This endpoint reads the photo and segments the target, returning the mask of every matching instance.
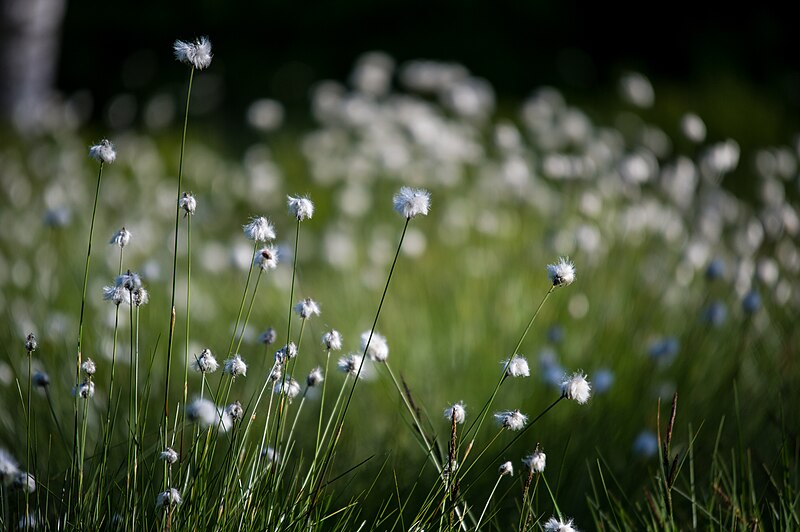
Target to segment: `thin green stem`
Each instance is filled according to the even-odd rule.
[[[189,358],[190,327],[191,295],[191,222],[192,217],[188,214],[184,216],[187,218],[187,261],[186,272],[187,280],[186,309],[185,338],[185,355],[184,372],[183,403],[184,411],[186,406],[188,397],[188,380]],[[181,431],[179,449],[179,453],[183,455],[183,431]],[[167,483],[163,488],[168,489],[171,487],[166,476]]]
[[[233,347],[237,337],[242,315],[253,270],[252,264],[253,265],[258,248],[258,241],[254,241],[253,247],[253,251],[247,276],[245,285],[242,294],[235,324],[227,352],[227,357],[230,357],[233,353]],[[243,328],[242,335],[244,330]]]
[[[488,508],[492,498],[503,476],[504,475],[500,475],[494,485],[488,497],[481,514],[480,515],[476,525],[475,530],[480,530],[480,525],[486,512]]]
[[[167,441],[169,410],[168,402],[171,364],[173,345],[176,309],[175,308],[177,265],[177,259],[180,213],[181,209],[179,203],[182,190],[182,177],[188,121],[188,115],[194,74],[195,70],[193,65],[190,70],[184,116],[184,120],[180,151],[177,191],[175,207],[176,211],[174,229],[173,264],[169,331],[168,336],[165,378],[164,409],[162,441],[163,447],[167,447]]]

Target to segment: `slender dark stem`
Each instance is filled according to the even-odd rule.
[[[171,361],[173,347],[175,320],[176,316],[175,303],[177,267],[178,234],[181,209],[179,203],[182,190],[182,176],[188,121],[188,114],[195,68],[193,66],[190,71],[185,108],[184,121],[180,151],[176,201],[175,205],[176,213],[175,217],[172,280],[169,329],[167,347],[164,400],[164,411],[162,439],[163,448],[167,446],[167,440],[169,409],[168,405]]]

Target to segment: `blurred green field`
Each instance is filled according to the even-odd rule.
[[[595,123],[551,89],[541,91],[510,117],[496,118],[493,108],[471,116],[410,91],[370,94],[344,88],[332,90],[333,106],[311,132],[286,127],[244,147],[224,140],[221,133],[190,125],[183,182],[199,201],[192,223],[192,256],[190,357],[207,346],[223,357],[231,336],[252,250],[241,229],[251,216],[266,215],[276,224],[281,263],[262,280],[240,352],[249,365],[247,377],[234,383],[231,397],[248,398],[257,392],[272,365],[275,347],[284,344],[289,306],[304,297],[316,299],[323,311],[306,326],[294,375],[299,379],[326,359],[319,337],[331,327],[343,332],[346,353],[359,350],[359,335],[370,328],[404,221],[391,209],[391,197],[402,185],[423,186],[432,192],[432,213],[411,222],[377,328],[389,340],[391,369],[404,381],[443,448],[450,435],[442,411],[453,402],[464,401],[470,422],[490,395],[519,336],[549,287],[545,266],[568,255],[578,270],[575,284],[554,290],[519,351],[531,363],[531,377],[505,381],[491,411],[519,409],[533,418],[559,396],[559,375],[584,370],[595,389],[587,406],[564,400],[499,457],[495,455],[514,435],[502,434],[475,468],[489,472],[462,480],[462,495],[482,507],[501,461],[516,465],[540,443],[548,455],[547,479],[561,510],[582,529],[592,529],[595,506],[607,511],[610,501],[591,494],[600,463],[614,493],[641,507],[659,463],[654,443],[659,398],[663,420],[674,391],[679,397],[673,449],[685,456],[692,438],[695,488],[712,500],[722,469],[711,457],[738,471],[733,456],[749,458],[747,469],[766,502],[779,496],[773,478],[797,480],[799,379],[796,318],[800,304],[796,149],[787,145],[736,154],[732,169],[714,158],[720,137],[693,143],[668,137],[661,128],[675,127],[639,119],[635,105],[619,103],[630,130]],[[84,131],[54,130],[33,139],[9,139],[0,150],[0,279],[3,325],[0,329],[0,444],[22,460],[26,440],[22,395],[28,378],[23,339],[31,331],[40,339],[33,366],[49,373],[56,418],[70,431],[80,292],[96,166],[85,154],[94,137]],[[110,364],[114,310],[101,296],[116,274],[119,248],[105,244],[122,225],[134,235],[124,254],[124,267],[141,273],[152,298],[141,314],[140,344],[146,385],[151,399],[149,431],[154,446],[163,394],[179,131],[130,130],[111,136],[119,159],[105,169],[90,272],[84,353],[98,362],[97,394],[91,403],[89,449],[102,440],[99,424],[107,408],[104,384]],[[383,367],[375,367],[372,377],[357,387],[337,460],[336,505],[369,490],[359,509],[370,524],[385,503],[394,506],[412,492],[411,485],[432,486],[438,476],[417,446],[409,418]],[[40,493],[61,480],[68,460],[43,393],[33,394]],[[185,238],[181,232],[172,403],[179,402],[185,344]],[[301,227],[294,301],[289,301],[294,223],[286,211],[286,194],[308,194],[318,209]],[[523,478],[519,475],[502,484],[492,506],[497,531],[516,522]],[[297,460],[313,446],[317,402],[310,402],[299,419]],[[724,176],[738,166],[738,178],[759,192],[755,197],[738,197],[727,191]],[[122,383],[127,381],[128,326],[122,325],[119,343]],[[265,349],[258,336],[270,326],[278,331],[277,345]],[[475,441],[479,450],[497,434],[488,423]],[[689,523],[688,501],[675,502],[677,518]],[[554,509],[542,491],[536,506],[545,517]],[[190,372],[189,397],[199,390],[199,378]],[[792,456],[794,470],[781,470],[781,455]],[[331,363],[330,386],[343,380]],[[125,441],[123,423],[114,440]],[[688,475],[678,483],[688,493]]]

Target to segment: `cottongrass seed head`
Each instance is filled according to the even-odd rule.
[[[461,424],[464,422],[466,414],[464,404],[463,402],[459,402],[450,406],[444,410],[444,417],[451,421],[455,420],[456,423]]]
[[[129,243],[133,234],[124,227],[123,227],[113,235],[109,242],[109,244],[118,246],[122,248],[126,247]]]
[[[218,368],[218,363],[211,350],[206,348],[201,351],[200,356],[195,356],[195,360],[191,364],[194,370],[201,373],[214,373]]]
[[[287,196],[287,201],[289,213],[299,221],[312,218],[314,210],[314,206],[311,200],[307,197],[299,197]]]
[[[81,365],[81,369],[84,374],[88,377],[92,377],[96,372],[96,364],[89,357]]]
[[[314,367],[308,375],[306,381],[308,387],[314,387],[318,385],[324,381],[324,377],[323,372],[321,367]]]
[[[245,234],[248,239],[258,242],[265,242],[273,240],[277,237],[274,228],[269,220],[264,217],[253,217],[248,224],[244,225],[243,228]]]
[[[261,335],[259,339],[260,342],[268,346],[276,342],[277,338],[277,333],[274,328],[270,327],[263,333]]]
[[[200,399],[198,398],[189,403],[186,407],[186,419],[203,427],[208,427],[215,423],[217,419],[217,410],[213,402],[207,399]]]
[[[50,385],[50,378],[48,374],[43,371],[39,370],[34,373],[33,378],[33,384],[38,387],[45,388]]]
[[[290,343],[277,350],[274,357],[276,363],[281,364],[287,361],[296,357],[298,352],[296,344],[294,342],[290,342]]]
[[[514,411],[499,412],[494,414],[496,421],[504,428],[514,431],[521,430],[527,422],[527,416],[523,414],[518,410],[512,410]]]
[[[427,190],[408,187],[402,187],[399,192],[394,195],[393,200],[394,210],[407,219],[420,215],[427,215],[430,207],[430,194]]]
[[[102,164],[110,164],[114,162],[116,158],[116,153],[113,144],[108,139],[104,139],[89,148],[89,156]]]
[[[330,351],[336,351],[341,350],[342,346],[342,336],[340,332],[336,330],[331,330],[331,331],[324,333],[321,340],[326,349]]]
[[[34,476],[26,472],[20,471],[15,475],[13,482],[13,487],[18,490],[22,491],[26,493],[31,493],[35,492],[36,488],[36,482]]]
[[[130,292],[121,286],[103,286],[103,299],[111,302],[118,306],[123,303],[130,305],[131,301]]]
[[[197,39],[193,42],[189,42],[178,40],[174,42],[173,47],[175,58],[182,63],[189,64],[198,70],[202,70],[208,67],[211,63],[213,57],[211,52],[212,46],[208,37],[204,36]]]
[[[81,398],[86,399],[93,397],[95,392],[95,386],[94,382],[87,378],[83,380],[80,384],[73,389],[73,394],[77,397]]]
[[[178,455],[176,451],[169,447],[167,447],[160,453],[159,458],[164,461],[171,465],[176,463],[178,460]]]
[[[385,337],[376,331],[368,331],[361,333],[361,351],[366,353],[370,360],[378,362],[385,362],[389,355],[389,349],[387,341]]]
[[[231,419],[234,423],[242,420],[244,416],[244,410],[240,401],[237,400],[226,407],[225,412]]]
[[[157,496],[156,506],[160,508],[164,507],[165,508],[176,505],[179,505],[183,502],[179,491],[175,488],[171,488],[161,493]]]
[[[506,376],[515,377],[528,377],[530,374],[529,366],[527,361],[524,357],[514,354],[511,358],[502,362]]]
[[[353,376],[358,376],[361,378],[365,378],[365,372],[360,369],[363,364],[364,360],[363,356],[354,353],[340,358],[337,363],[338,370]]]
[[[581,372],[575,372],[572,376],[565,379],[562,383],[562,396],[568,399],[574,400],[580,404],[584,404],[590,399],[591,393],[591,385],[587,380],[585,374]]]
[[[562,286],[566,286],[574,282],[576,276],[576,272],[574,264],[569,258],[560,257],[556,263],[547,265],[547,270],[548,276],[553,286],[557,287]]]
[[[240,376],[246,376],[247,366],[239,354],[235,354],[234,356],[226,360],[224,364],[223,371],[228,374],[233,378]]]
[[[537,449],[531,454],[522,460],[523,464],[524,464],[529,468],[531,472],[536,473],[543,473],[545,469],[546,465],[546,454],[537,447]]]
[[[277,248],[271,246],[267,246],[258,251],[254,259],[254,265],[258,267],[263,271],[273,270],[277,268],[278,262],[278,252]]]
[[[318,316],[320,315],[320,307],[312,298],[306,298],[296,304],[294,308],[295,312],[299,315],[301,319],[308,319],[315,315]]]
[[[502,464],[501,464],[498,470],[499,475],[504,476],[504,475],[513,476],[513,465],[511,461],[508,461]]]
[[[194,215],[196,210],[197,204],[195,197],[191,194],[184,191],[178,201],[178,207],[184,210],[185,216]]]
[[[281,395],[282,394],[286,396],[290,401],[299,395],[301,390],[300,384],[294,379],[287,376],[284,380],[276,383],[273,390],[275,394]]]
[[[0,482],[7,486],[12,482],[19,472],[19,467],[17,462],[15,459],[7,450],[0,448]]]
[[[24,344],[26,352],[29,354],[36,350],[38,346],[38,342],[34,334],[31,333],[26,336],[25,344]]]
[[[555,517],[551,517],[544,525],[544,530],[547,532],[578,532],[578,530],[574,527],[572,519],[562,520],[564,519],[558,519]]]

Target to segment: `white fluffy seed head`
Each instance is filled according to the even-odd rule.
[[[359,374],[360,368],[364,361],[363,357],[361,355],[353,353],[339,359],[337,365],[338,369],[343,372],[353,376],[358,376],[361,378],[365,378],[365,371],[361,370],[360,375]]]
[[[34,476],[27,472],[21,471],[16,474],[13,480],[13,487],[26,493],[31,493],[35,492],[36,488],[36,482]]]
[[[167,507],[175,505],[178,505],[182,503],[182,499],[179,491],[174,488],[170,488],[170,489],[160,493],[157,497],[156,506],[160,508],[163,507]]]
[[[324,378],[323,373],[321,367],[316,367],[308,374],[306,382],[308,387],[314,387],[318,385],[323,382]]]
[[[171,465],[176,463],[178,459],[178,455],[176,451],[169,447],[167,447],[160,453],[159,458],[164,461]]]
[[[305,299],[297,303],[294,308],[295,312],[299,315],[301,319],[308,319],[315,315],[318,316],[320,315],[320,307],[313,299],[309,298],[305,298]]]
[[[466,414],[465,409],[463,402],[459,402],[450,406],[444,410],[444,417],[452,422],[454,419],[456,423],[461,424],[464,422]]]
[[[335,351],[333,350],[341,350],[342,346],[342,337],[339,331],[335,330],[330,331],[325,333],[322,337],[322,343],[327,350]]]
[[[81,398],[86,399],[93,397],[95,390],[95,383],[86,377],[73,391],[74,395]]]
[[[248,224],[244,225],[243,228],[244,232],[248,239],[258,242],[264,242],[273,240],[277,237],[274,228],[269,220],[264,217],[253,217]]]
[[[278,381],[273,389],[274,393],[279,395],[282,394],[286,396],[290,400],[291,400],[298,396],[301,390],[299,383],[294,379],[287,376],[283,381]]]
[[[299,197],[287,196],[287,201],[289,213],[299,221],[312,218],[314,211],[314,206],[311,200],[307,197]]]
[[[239,354],[235,354],[234,356],[226,360],[224,364],[223,371],[228,374],[235,378],[239,376],[246,376],[247,366]]]
[[[217,410],[213,402],[207,399],[195,399],[186,406],[186,419],[192,423],[196,423],[204,428],[213,425],[217,420]]]
[[[553,286],[566,286],[575,281],[576,273],[574,263],[567,258],[561,256],[556,263],[547,265],[548,276]]]
[[[218,363],[210,349],[206,348],[201,351],[200,355],[195,357],[195,359],[192,363],[192,368],[196,371],[202,373],[214,373],[218,368]]]
[[[566,399],[574,400],[580,404],[585,404],[590,399],[591,393],[591,384],[586,380],[586,375],[581,372],[576,372],[570,377],[565,379],[562,383],[562,394]]]
[[[502,476],[506,475],[511,476],[513,476],[513,465],[511,461],[508,461],[502,464],[501,464],[498,470],[498,473]]]
[[[114,234],[108,244],[116,245],[122,248],[128,245],[130,241],[132,236],[131,232],[124,227],[123,227]]]
[[[179,208],[183,209],[186,215],[194,215],[197,206],[197,202],[193,195],[184,191],[178,201]]]
[[[368,331],[361,333],[361,350],[368,356],[370,360],[378,362],[385,362],[389,355],[389,349],[387,341],[385,337],[376,331]]]
[[[528,377],[530,374],[529,366],[527,361],[524,357],[514,354],[511,358],[503,362],[505,374],[506,376],[517,377]]]
[[[503,428],[514,431],[521,430],[527,422],[527,416],[523,414],[518,410],[512,410],[514,411],[499,412],[494,415],[496,420]]]
[[[544,528],[545,532],[578,532],[576,528],[574,527],[572,519],[557,519],[556,517],[552,517],[545,523]]]
[[[98,143],[90,147],[89,156],[102,164],[110,164],[114,162],[116,158],[116,153],[113,144],[108,139],[103,139]]]
[[[226,407],[225,412],[230,418],[233,422],[237,422],[242,420],[244,416],[244,411],[241,404],[238,400]]]
[[[546,454],[538,448],[535,452],[523,459],[523,463],[534,473],[540,473],[544,472],[546,465]]]
[[[408,187],[402,187],[398,193],[393,197],[393,202],[394,210],[407,219],[420,215],[427,215],[430,207],[430,194],[427,190]]]
[[[209,38],[204,36],[192,42],[177,40],[173,43],[173,48],[176,59],[181,62],[192,66],[198,70],[202,70],[208,67],[211,63],[212,59],[211,44]]]
[[[81,369],[84,374],[88,377],[93,376],[96,372],[96,364],[88,357],[81,365]]]
[[[261,268],[262,271],[275,270],[278,264],[278,252],[277,248],[270,246],[266,246],[257,253],[254,261],[254,265]]]

